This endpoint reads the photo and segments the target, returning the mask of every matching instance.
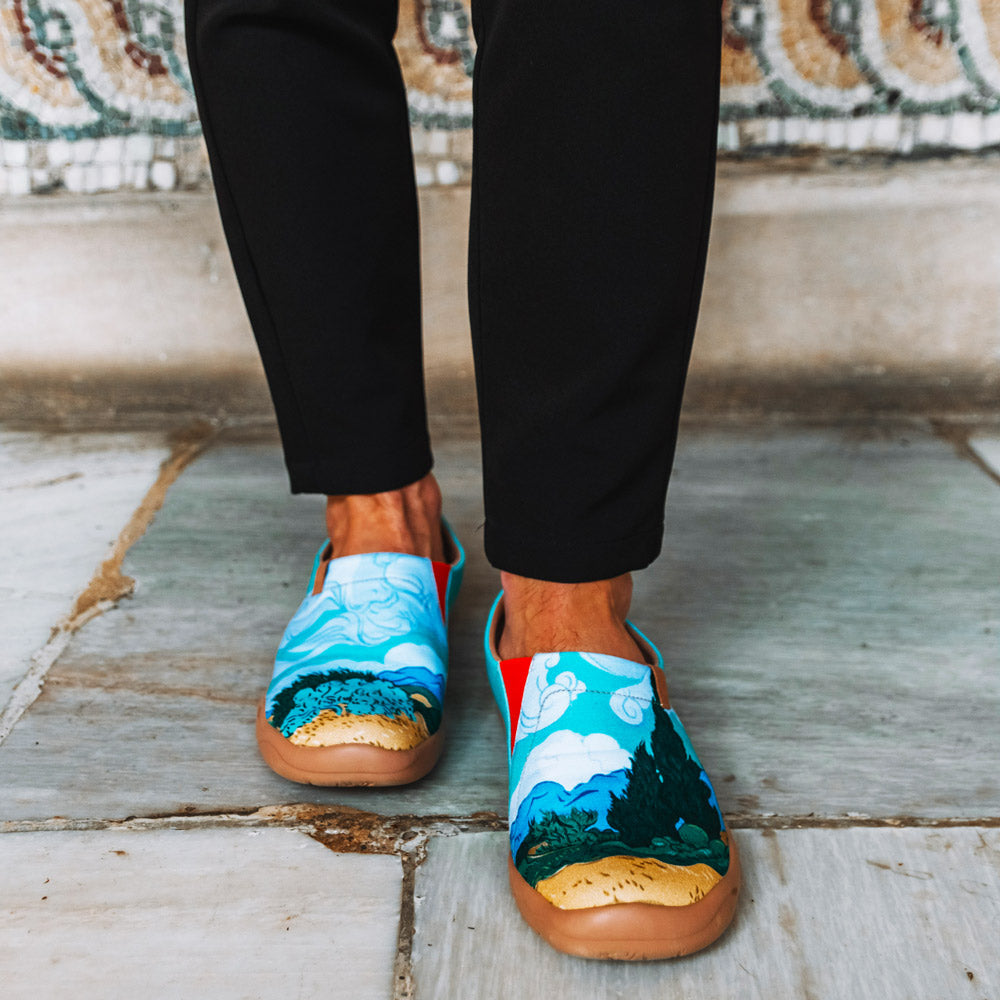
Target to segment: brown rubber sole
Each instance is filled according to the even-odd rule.
[[[393,750],[362,744],[344,744],[327,747],[311,747],[294,745],[266,721],[264,698],[257,704],[256,735],[261,755],[270,768],[281,776],[296,782],[320,786],[393,786],[411,783],[425,776],[436,764],[443,750],[443,733],[440,729],[417,747],[406,750]]]
[[[677,907],[640,903],[624,903],[579,909],[562,909],[552,904],[524,880],[508,854],[509,877],[514,899],[525,921],[556,950],[579,957],[622,960],[656,960],[683,956],[705,948],[721,936],[732,920],[736,910],[741,878],[739,861],[735,843],[730,833],[730,867],[725,876],[700,900],[692,904]]]

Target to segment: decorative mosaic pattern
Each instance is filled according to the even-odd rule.
[[[813,146],[857,150],[887,150],[905,154],[918,150],[978,149],[1000,143],[1000,4],[996,0],[724,0],[723,91],[720,142],[723,149],[744,150],[779,147]]]
[[[720,148],[745,153],[804,147],[911,152],[980,149],[1000,144],[1000,0],[722,0],[725,23]],[[63,186],[75,190],[188,186],[205,181],[205,165],[197,143],[198,127],[184,48],[181,0],[0,0],[0,141],[3,145],[0,191],[14,193]],[[467,177],[471,154],[471,75],[475,54],[468,0],[400,0],[398,48],[407,82],[420,183],[454,183]],[[153,141],[178,139],[173,147]]]
[[[181,0],[2,0],[0,7],[0,133],[4,138],[73,140],[130,134],[140,130],[156,135],[189,135],[197,133],[195,106],[183,46]]]
[[[720,149],[749,152],[801,147],[886,151],[907,154],[917,151],[976,150],[1000,143],[1000,0],[723,0],[724,25]],[[473,47],[468,0],[402,0],[399,47],[410,92],[411,117],[417,129],[461,135],[471,121],[471,71]],[[457,149],[452,157],[464,167],[468,159]]]

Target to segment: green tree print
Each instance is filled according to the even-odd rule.
[[[608,824],[618,831],[621,842],[636,847],[649,846],[654,838],[671,837],[682,838],[676,831],[681,822],[700,828],[707,842],[720,836],[721,824],[718,812],[712,803],[709,786],[701,779],[701,767],[688,757],[683,742],[666,711],[654,702],[653,707],[655,721],[649,749],[642,743],[634,753],[627,786],[621,795],[612,795],[612,804],[608,813]],[[702,838],[692,830],[683,839],[701,842]]]

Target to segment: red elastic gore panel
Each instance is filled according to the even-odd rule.
[[[442,618],[446,620],[447,616],[446,610],[448,582],[452,567],[450,564],[434,561],[432,565],[439,601]]]
[[[532,658],[529,656],[502,660],[499,665],[505,688],[510,715],[511,745],[512,753],[516,732],[517,722],[519,718],[525,685]]]

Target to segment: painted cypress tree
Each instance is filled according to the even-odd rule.
[[[662,783],[653,756],[643,742],[634,753],[627,784],[621,795],[613,794],[607,818],[609,825],[618,831],[621,841],[634,847],[649,846],[654,836],[662,836],[662,830],[673,830],[678,818],[671,809],[672,801],[662,794]]]
[[[719,812],[711,802],[711,791],[709,785],[701,779],[702,767],[687,755],[684,743],[672,724],[669,716],[660,706],[654,705],[656,721],[651,741],[654,761],[672,800],[677,804],[678,817],[686,823],[698,826],[707,834],[709,840],[718,838],[721,831]]]
[[[679,823],[693,824],[704,830],[709,839],[718,838],[720,831],[719,815],[710,802],[710,789],[702,780],[700,766],[688,757],[684,744],[665,710],[655,703],[652,707],[655,719],[650,750],[642,743],[634,753],[627,786],[621,796],[613,794],[608,816],[608,823],[618,831],[621,841],[631,846],[640,847],[649,846],[654,837],[677,836],[676,830]]]

